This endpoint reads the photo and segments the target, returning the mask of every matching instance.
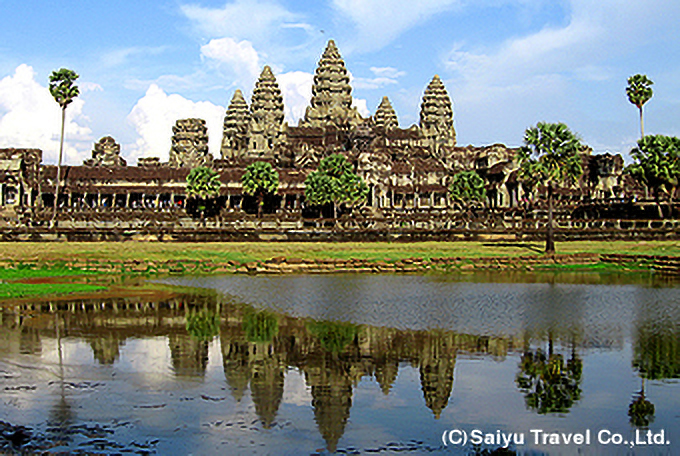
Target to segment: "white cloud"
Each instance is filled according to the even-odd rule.
[[[421,0],[417,1],[409,0],[333,0],[333,4],[337,11],[347,17],[354,23],[357,33],[353,47],[366,51],[376,50],[382,48],[405,31],[422,22],[438,13],[451,9],[461,4],[461,0]]]
[[[368,117],[371,115],[369,110],[367,106],[367,100],[363,99],[355,98],[353,96],[352,105],[355,109],[356,108],[359,113],[363,117]]]
[[[0,147],[38,148],[43,150],[43,161],[47,163],[56,163],[58,159],[61,123],[61,109],[49,92],[48,88],[39,84],[35,79],[35,72],[31,66],[23,64],[16,68],[15,73],[0,80]],[[86,120],[82,113],[84,102],[79,96],[66,109],[65,141],[64,148],[64,164],[78,164],[88,157],[93,143],[90,128],[83,124]],[[97,84],[83,84],[83,92],[90,90],[97,90]]]
[[[232,38],[221,38],[212,40],[201,48],[202,55],[209,58],[226,65],[235,72],[238,77],[240,83],[246,86],[251,86],[257,78],[261,70],[260,65],[260,57],[250,41],[244,40],[238,42]]]
[[[295,71],[281,74],[276,76],[284,100],[285,114],[285,120],[291,125],[297,125],[298,121],[304,117],[307,106],[309,106],[312,92],[313,74],[299,71]]]
[[[140,157],[160,157],[162,161],[168,161],[171,144],[172,128],[178,119],[193,118],[201,118],[206,120],[209,139],[209,149],[215,158],[219,158],[222,135],[222,127],[225,108],[213,104],[209,102],[195,102],[187,99],[177,94],[166,94],[158,85],[152,84],[148,89],[146,93],[136,104],[128,115],[127,119],[133,126],[140,138],[131,146],[130,153],[126,154],[129,158],[129,163],[134,165],[134,160]]]
[[[255,0],[237,0],[233,2],[228,2],[221,8],[210,8],[193,4],[181,5],[181,10],[186,17],[191,20],[200,31],[209,36],[235,36],[253,41],[269,35],[283,24],[296,24],[299,18],[275,2]]]

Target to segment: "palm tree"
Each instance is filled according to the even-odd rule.
[[[278,174],[273,168],[271,164],[267,162],[255,162],[248,166],[242,178],[243,189],[246,194],[257,197],[258,218],[260,217],[265,195],[277,193],[279,183],[279,178]]]
[[[53,214],[50,225],[52,228],[55,223],[58,201],[61,172],[61,167],[63,155],[63,151],[66,107],[79,95],[79,88],[73,83],[80,76],[70,69],[63,68],[57,71],[53,71],[49,79],[49,89],[51,94],[62,109],[62,117],[59,156],[58,159]]]
[[[582,145],[577,136],[563,123],[549,123],[539,122],[536,127],[530,127],[525,131],[524,144],[519,153],[520,179],[527,181],[534,181],[543,182],[547,189],[548,203],[548,223],[546,237],[546,253],[555,253],[553,222],[553,193],[554,187],[562,183],[574,183],[582,174],[581,158],[578,153]]]
[[[653,92],[651,86],[654,83],[645,75],[637,74],[627,79],[628,84],[626,91],[629,101],[639,109],[640,117],[641,138],[644,137],[643,109],[644,104],[651,99]]]

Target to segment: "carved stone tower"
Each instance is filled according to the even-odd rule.
[[[84,160],[84,166],[105,166],[109,167],[116,166],[126,166],[126,162],[120,155],[120,145],[110,136],[105,136],[99,140],[99,142],[95,143],[92,153],[92,158]]]
[[[454,146],[456,142],[456,136],[453,124],[453,111],[451,101],[444,85],[438,75],[435,75],[427,87],[423,96],[420,113],[420,127],[423,134],[430,144],[433,149],[437,149],[442,146]]]
[[[323,126],[328,123],[333,123],[339,126],[355,126],[362,119],[356,110],[352,106],[351,87],[349,83],[349,76],[343,60],[333,40],[330,40],[317,66],[312,87],[312,96],[310,105],[306,111],[303,124],[310,126]]]
[[[284,117],[284,108],[282,95],[276,79],[269,66],[265,66],[255,86],[252,99],[251,108],[251,116],[252,118],[250,127],[251,137],[251,141],[249,147],[249,155],[257,157],[269,155],[269,151],[273,148],[280,133]]]
[[[185,167],[210,166],[213,158],[209,153],[208,146],[208,139],[206,123],[203,119],[190,118],[178,120],[173,128],[172,144],[169,156],[169,166],[174,167]]]
[[[223,159],[233,160],[244,154],[247,149],[249,140],[249,129],[251,118],[250,111],[241,91],[237,89],[234,94],[225,115],[224,122],[223,138],[221,148],[221,155]]]
[[[374,115],[374,119],[376,127],[380,127],[387,131],[391,129],[398,128],[398,121],[396,113],[391,104],[388,97],[384,96]]]

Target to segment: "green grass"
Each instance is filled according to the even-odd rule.
[[[76,293],[83,293],[99,291],[107,288],[103,286],[74,283],[60,283],[38,284],[30,284],[6,282],[0,284],[0,299],[20,298],[33,296],[54,295]]]
[[[357,242],[341,243],[264,242],[204,243],[163,243],[159,242],[83,243],[0,243],[0,260],[10,260],[37,263],[47,261],[61,261],[66,258],[71,260],[88,261],[94,260],[101,261],[139,260],[158,261],[177,260],[198,261],[211,260],[216,262],[237,261],[260,261],[280,256],[308,259],[331,258],[341,259],[358,258],[372,260],[397,259],[412,257],[430,258],[437,257],[456,257],[469,258],[495,256],[515,257],[525,255],[541,255],[544,247],[543,242],[473,242],[448,242],[390,243],[386,242],[364,243]],[[557,253],[618,253],[680,256],[680,243],[673,241],[644,241],[638,242],[612,241],[557,242]]]
[[[28,263],[29,264],[23,263],[12,269],[0,268],[0,280],[11,281],[16,280],[36,278],[61,277],[78,276],[88,274],[96,274],[96,272],[90,271],[84,271],[79,269],[73,268],[56,267],[52,268],[37,268],[34,264]]]

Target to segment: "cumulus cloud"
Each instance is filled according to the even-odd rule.
[[[193,118],[201,118],[206,120],[209,139],[209,150],[216,159],[220,156],[220,147],[222,136],[222,127],[225,108],[213,104],[209,102],[196,102],[187,99],[177,94],[166,94],[158,85],[152,84],[143,96],[132,109],[127,118],[128,122],[134,127],[139,137],[132,147],[128,157],[133,161],[140,157],[160,157],[162,161],[168,161],[171,144],[172,128],[178,119]]]
[[[58,159],[61,123],[61,109],[49,92],[48,88],[35,81],[36,73],[30,65],[22,64],[16,68],[15,73],[0,80],[0,147],[15,147],[38,148],[43,150],[43,160],[47,163],[56,163]],[[78,164],[88,157],[92,146],[91,130],[86,125],[87,120],[82,113],[84,102],[79,96],[66,109],[65,141],[64,148],[64,163]],[[84,83],[81,92],[102,89],[98,85]]]
[[[201,52],[203,56],[225,65],[235,72],[241,84],[245,86],[251,86],[257,78],[261,70],[260,65],[260,57],[250,41],[244,40],[238,42],[232,38],[221,38],[211,40],[209,43],[201,47]]]
[[[284,100],[285,114],[285,120],[292,125],[297,125],[298,121],[303,118],[307,107],[310,103],[312,91],[313,78],[313,74],[299,71],[295,71],[281,74],[276,76]]]

